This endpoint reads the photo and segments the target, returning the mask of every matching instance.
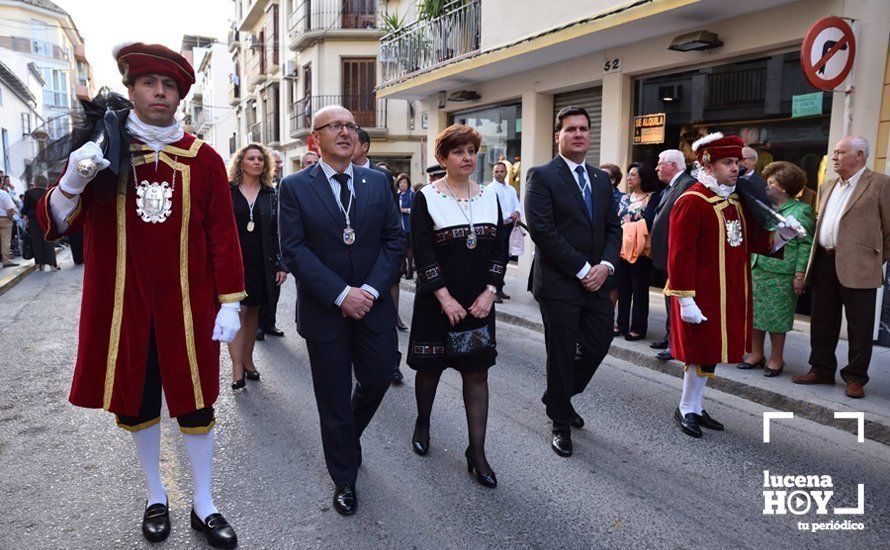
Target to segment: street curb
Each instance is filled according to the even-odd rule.
[[[0,279],[0,294],[1,296],[21,281],[25,277],[32,272],[36,270],[36,264],[32,264],[22,269],[17,269],[17,272]]]
[[[709,380],[709,386],[719,390],[777,410],[792,412],[796,415],[821,424],[854,434],[858,433],[855,423],[838,423],[834,416],[835,410],[822,405],[795,398],[765,389],[722,377],[716,376]],[[613,341],[608,354],[614,357],[652,370],[682,378],[684,370],[681,362],[674,360],[663,362],[655,358],[653,353],[631,349]],[[890,425],[865,418],[864,438],[890,446]],[[536,331],[544,334],[544,324],[500,311],[496,310],[496,318],[506,323]],[[413,294],[415,289],[402,286],[402,290]]]

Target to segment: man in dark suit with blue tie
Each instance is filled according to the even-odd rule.
[[[530,284],[532,292],[539,304],[545,329],[547,356],[547,388],[542,400],[553,423],[551,447],[558,455],[566,457],[572,455],[571,427],[581,428],[584,423],[571,404],[571,398],[584,390],[610,347],[612,338],[613,308],[604,284],[618,262],[621,232],[609,175],[586,163],[584,159],[590,144],[590,117],[584,108],[569,105],[556,116],[555,135],[559,153],[549,164],[529,169],[525,199],[525,208],[529,232],[536,246]],[[576,355],[576,343],[580,343],[580,354]]]
[[[333,506],[342,515],[352,515],[357,509],[356,477],[361,458],[360,437],[376,411],[392,379],[396,348],[396,312],[389,288],[397,280],[404,247],[404,235],[386,176],[351,164],[358,128],[351,113],[341,106],[330,106],[316,112],[311,131],[322,155],[317,165],[285,178],[280,185],[279,217],[282,258],[297,281],[296,323],[299,334],[306,339],[320,421],[326,465],[335,485]],[[352,390],[353,369],[357,383]]]

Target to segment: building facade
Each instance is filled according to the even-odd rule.
[[[86,58],[83,39],[69,14],[49,0],[0,0],[0,60],[22,81],[35,97],[37,106],[23,110],[13,117],[17,122],[17,131],[5,127],[5,135],[9,136],[8,150],[18,164],[28,166],[42,143],[64,135],[70,128],[70,112],[79,99],[91,98],[94,93],[92,70]],[[28,182],[17,181],[16,185],[24,190]],[[20,177],[22,172],[13,171],[14,181]],[[6,113],[3,120],[9,120]]]
[[[423,141],[426,135],[415,101],[379,99],[375,90],[382,82],[379,56],[382,19],[390,5],[399,3],[371,0],[235,0],[235,18],[229,37],[229,47],[235,65],[230,85],[229,101],[236,111],[238,146],[257,140],[281,152],[287,174],[299,170],[299,157],[313,146],[310,139],[312,112],[328,105],[342,104],[353,112],[359,125],[368,130],[372,138],[371,159],[376,162],[386,161],[394,172],[408,172],[414,181],[422,181],[427,159]]]
[[[502,157],[512,162],[521,158],[521,175],[516,184],[522,195],[527,168],[547,162],[554,156],[553,117],[562,105],[575,104],[586,106],[592,117],[592,144],[586,159],[594,165],[607,161],[625,167],[633,160],[653,161],[661,149],[678,148],[690,154],[691,143],[704,133],[717,130],[739,135],[760,152],[761,163],[789,159],[806,170],[811,188],[833,175],[827,158],[834,143],[846,134],[862,135],[873,145],[868,166],[885,173],[890,131],[890,96],[887,91],[890,3],[865,0],[683,0],[637,1],[581,0],[560,4],[558,11],[539,0],[455,0],[437,19],[413,21],[407,28],[382,38],[383,78],[377,97],[419,100],[428,123],[428,155],[435,136],[450,123],[459,122],[477,126],[486,141],[480,153],[479,181],[489,180],[492,163]],[[816,91],[804,78],[799,54],[806,33],[817,20],[833,15],[845,18],[852,26],[858,40],[851,76],[833,92]],[[530,270],[531,254],[524,255],[516,267],[523,276]],[[802,114],[794,106],[799,98],[810,98],[810,109]]]
[[[235,111],[229,103],[229,83],[235,67],[226,44],[222,43],[213,38],[185,35],[180,52],[193,64],[196,75],[196,82],[182,103],[180,109],[183,115],[185,129],[211,145],[227,163],[235,150],[237,127]]]

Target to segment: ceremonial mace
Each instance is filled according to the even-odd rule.
[[[111,163],[109,168],[114,174],[118,174],[120,165],[121,133],[121,122],[125,120],[132,106],[127,99],[106,87],[102,87],[92,101],[83,100],[82,105],[86,114],[87,124],[94,120],[94,129],[89,140],[97,144],[103,152],[103,156]],[[99,165],[91,159],[82,159],[75,166],[77,174],[86,179],[92,179],[96,174]]]
[[[772,218],[778,222],[787,224],[787,219],[777,211],[760,200],[753,197],[750,197],[758,206]],[[796,229],[797,237],[803,238],[807,236],[805,228],[801,225]]]

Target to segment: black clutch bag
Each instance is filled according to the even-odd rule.
[[[473,329],[461,331],[452,331],[448,332],[446,342],[446,355],[449,357],[462,357],[473,356],[487,353],[493,351],[496,343],[487,323],[480,327]]]

